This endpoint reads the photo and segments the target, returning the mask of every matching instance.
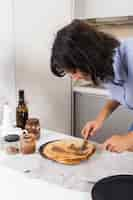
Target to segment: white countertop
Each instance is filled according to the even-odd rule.
[[[7,167],[14,170],[22,173],[29,177],[29,178],[42,180],[52,184],[56,184],[64,188],[68,189],[72,189],[77,191],[86,192],[90,192],[92,188],[93,184],[91,182],[89,185],[88,181],[85,181],[81,179],[75,174],[81,170],[77,168],[80,166],[68,166],[56,163],[56,162],[49,160],[48,160],[44,158],[37,152],[35,154],[27,155],[18,154],[16,155],[9,155],[4,152],[0,151],[0,165]],[[46,130],[42,130],[41,138],[40,139],[37,144],[38,148],[43,144],[48,142],[49,141],[66,138],[68,138],[73,137],[68,135],[58,133],[53,131]]]
[[[91,189],[95,182],[102,178],[109,176],[120,174],[133,174],[133,153],[127,152],[120,154],[112,153],[105,151],[100,150],[98,143],[97,145],[97,149],[95,153],[89,160],[85,161],[78,165],[70,166],[59,164],[53,161],[43,158],[38,152],[34,154],[28,155],[24,155],[26,156],[20,154],[16,155],[8,155],[4,153],[0,152],[0,166],[4,166],[16,171],[20,172],[30,179],[35,180],[35,179],[57,185],[67,189],[71,189],[75,191],[82,192],[88,192],[90,193]],[[43,130],[41,138],[38,143],[38,148],[42,144],[46,143],[46,142],[58,139],[73,137],[66,135],[57,133],[53,131]]]
[[[91,193],[84,192],[80,192],[76,190],[68,189],[67,189],[56,184],[48,183],[47,181],[39,179],[29,179],[28,177],[21,173],[17,171],[11,169],[7,167],[3,166],[0,165],[0,188],[2,188],[0,194],[0,198],[3,200],[29,200],[27,199],[38,200],[44,199],[51,200],[75,200],[73,199],[80,200],[91,200]]]
[[[83,93],[92,94],[99,95],[108,96],[109,95],[109,91],[107,89],[94,87],[88,86],[74,86],[73,88],[73,92]]]

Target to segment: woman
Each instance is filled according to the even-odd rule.
[[[113,37],[97,30],[95,28],[80,20],[74,20],[73,22],[62,29],[58,31],[53,46],[52,50],[51,63],[51,71],[57,76],[62,77],[68,73],[71,77],[71,78],[77,80],[81,79],[88,80],[92,80],[95,85],[103,84],[107,87],[110,92],[110,98],[96,118],[95,120],[87,122],[85,126],[82,131],[82,135],[86,138],[95,134],[102,127],[104,122],[118,106],[123,105],[127,107],[127,109],[133,110],[133,39],[129,39],[122,42],[119,41]],[[119,135],[114,135],[110,138],[105,141],[103,145],[104,149],[114,152],[121,152],[133,149],[133,124],[128,131],[123,136]]]

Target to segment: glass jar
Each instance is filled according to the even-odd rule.
[[[31,118],[27,120],[26,123],[25,129],[29,132],[27,133],[31,133],[34,134],[36,139],[39,139],[40,137],[40,123],[38,119],[36,118]]]
[[[23,154],[31,154],[35,152],[36,150],[36,139],[34,134],[29,133],[26,131],[25,130],[20,138],[20,152]]]
[[[7,152],[5,153],[11,154],[15,154],[19,153],[19,139],[20,139],[19,135],[11,134],[12,135],[8,135],[4,137],[4,141],[3,144],[4,150]]]

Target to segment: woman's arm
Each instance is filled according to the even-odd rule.
[[[83,136],[83,137],[87,139],[88,137],[93,135],[102,127],[103,123],[107,118],[120,104],[120,103],[114,100],[108,100],[107,102],[99,114],[95,120],[87,122],[87,123],[82,130],[81,133]]]
[[[103,149],[110,150],[108,151],[116,152],[120,153],[124,151],[133,151],[133,132],[128,132],[130,133],[125,133],[125,135],[114,135],[110,138],[106,140],[103,144]]]
[[[97,117],[96,120],[98,122],[101,124],[103,124],[104,121],[109,117],[111,113],[119,107],[120,103],[118,101],[114,100],[108,100],[107,102]]]

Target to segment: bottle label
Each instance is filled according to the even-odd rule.
[[[16,121],[17,119],[17,127],[19,127],[23,129],[25,129],[25,125],[28,118],[28,112],[17,112]]]

